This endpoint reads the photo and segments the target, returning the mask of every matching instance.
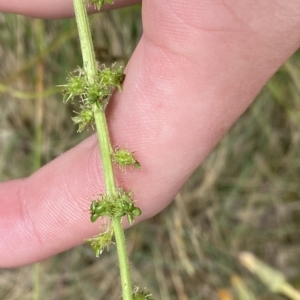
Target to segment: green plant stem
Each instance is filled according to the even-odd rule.
[[[93,83],[95,78],[97,74],[97,66],[93,46],[91,34],[88,17],[86,10],[85,5],[83,0],[73,0],[75,15],[79,36],[80,42],[83,61],[83,67],[86,74],[87,78],[90,83]]]
[[[80,41],[84,68],[87,78],[90,83],[93,83],[97,73],[97,65],[94,52],[86,8],[83,0],[73,0],[73,2]],[[112,164],[111,157],[111,147],[105,114],[104,110],[95,104],[93,108],[100,150],[100,154],[102,159],[105,184],[107,194],[112,195],[116,192],[116,188]],[[121,222],[121,218],[112,219],[112,224],[115,236],[120,270],[122,289],[123,300],[132,300],[133,296],[132,287],[130,276],[129,265],[127,257],[127,252],[126,248],[124,231]]]
[[[119,262],[120,270],[120,274],[122,287],[122,291],[123,299],[130,300],[134,299],[133,298],[133,294],[130,273],[129,264],[126,246],[125,239],[124,230],[122,226],[121,219],[122,218],[116,218],[112,220],[112,224],[114,231],[115,238],[117,247],[117,253]]]
[[[300,292],[298,291],[293,287],[290,284],[286,283],[281,287],[281,288],[280,292],[288,298],[294,300],[300,300]]]
[[[35,300],[39,300],[40,298],[40,263],[35,263],[33,266],[33,298],[31,299]]]
[[[44,63],[42,57],[38,62],[37,69],[37,73],[36,88],[37,96],[35,100],[35,143],[33,157],[33,167],[34,171],[38,170],[41,166],[42,162],[42,155],[43,133],[42,125],[43,121],[43,115],[44,99],[43,95],[44,87]],[[35,20],[34,23],[37,37],[37,41],[38,53],[41,54],[44,47],[44,24],[42,20]]]
[[[106,120],[105,113],[103,109],[94,104],[93,109],[98,138],[99,147],[101,155],[104,173],[104,178],[105,182],[106,192],[109,195],[114,195],[116,191],[115,179],[114,176],[112,163],[111,158],[111,146],[109,138],[109,134]]]
[[[41,167],[42,163],[42,150],[43,130],[42,126],[43,114],[44,99],[43,95],[44,87],[44,65],[43,60],[41,57],[38,62],[37,69],[37,73],[36,88],[37,96],[35,102],[35,140],[33,158],[33,170],[36,171]],[[41,300],[40,285],[40,263],[36,262],[33,267],[33,300]],[[40,56],[44,47],[44,22],[41,20],[35,20],[34,23],[37,38],[37,42],[38,53]]]

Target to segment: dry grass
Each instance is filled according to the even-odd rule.
[[[254,299],[267,300],[286,299],[272,293],[239,264],[237,257],[239,253],[246,250],[254,253],[261,259],[282,272],[294,286],[300,288],[300,189],[299,185],[300,167],[299,157],[300,141],[300,53],[296,53],[277,73],[262,91],[257,100],[232,129],[186,184],[171,206],[158,216],[133,228],[127,232],[134,281],[151,290],[156,298],[165,300],[230,299],[242,300],[242,296],[234,295],[234,275],[238,275],[253,294]],[[53,86],[64,83],[67,73],[80,63],[74,20],[56,21],[47,21],[43,23],[45,33],[43,41],[37,40],[37,21],[15,16],[0,14],[0,104],[1,110],[0,133],[0,180],[6,180],[28,175],[33,169],[37,129],[34,117],[37,113],[37,68],[43,56],[43,67],[47,72],[42,90],[45,96],[43,126],[43,142],[40,148],[43,165],[84,138],[86,134],[76,134],[76,129],[69,121],[73,108],[62,105],[60,93]],[[115,252],[111,251],[96,260],[89,247],[85,245],[44,261],[40,266],[41,300],[85,299],[120,299],[120,291],[114,288],[118,273]],[[135,8],[93,17],[93,28],[98,55],[107,62],[117,59],[126,61],[136,44],[141,33],[139,10]],[[32,288],[32,265],[21,268],[1,271],[0,282],[0,299],[6,300],[21,299],[33,299]]]

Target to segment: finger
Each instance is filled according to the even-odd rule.
[[[114,96],[109,108],[108,115],[113,145],[126,146],[136,153],[138,161],[142,163],[142,170],[129,170],[125,173],[117,172],[118,184],[128,189],[133,189],[135,198],[143,213],[141,220],[156,214],[169,204],[175,193],[236,119],[246,109],[265,82],[283,62],[299,45],[299,19],[295,17],[299,11],[298,7],[289,10],[288,20],[282,19],[279,27],[277,23],[278,11],[275,16],[266,11],[259,10],[258,23],[253,21],[252,1],[238,2],[228,13],[228,8],[211,2],[189,1],[191,7],[180,1],[163,2],[151,0],[143,2],[144,34],[128,66],[123,92]],[[92,137],[40,170],[28,179],[5,183],[0,186],[0,226],[1,234],[0,251],[2,267],[16,266],[42,259],[81,243],[83,239],[98,233],[98,225],[89,223],[88,209],[90,201],[96,194],[104,191],[99,157],[95,137]],[[21,244],[23,255],[18,255]],[[244,24],[241,20],[250,20]],[[264,1],[256,1],[264,5]]]
[[[31,0],[24,2],[16,0],[12,0],[8,1],[4,0],[0,0],[0,12],[19,14],[25,15],[30,17],[50,19],[55,19],[66,18],[74,16],[74,12],[73,5],[72,1],[60,0],[46,1],[48,0],[41,0],[39,1]],[[140,0],[115,0],[113,4],[105,4],[102,9],[102,11],[106,11],[112,9],[124,7],[136,4],[140,2]],[[96,11],[91,4],[88,9],[91,13]]]

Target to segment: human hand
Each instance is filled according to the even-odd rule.
[[[127,74],[122,93],[115,94],[107,111],[113,143],[117,145],[125,145],[136,152],[137,159],[143,166],[142,170],[133,170],[117,175],[120,185],[134,189],[134,197],[144,213],[137,221],[151,217],[168,205],[181,186],[234,122],[247,108],[266,81],[277,69],[300,45],[300,1],[242,0],[237,1],[197,0],[186,1],[178,0],[143,0],[143,22],[144,34],[126,69]],[[94,135],[27,178],[0,184],[0,243],[1,267],[12,267],[37,261],[81,243],[83,239],[95,235],[99,229],[97,224],[91,224],[86,211],[92,198],[104,190],[97,143]],[[47,1],[0,1],[0,10],[42,17],[66,17],[72,15],[72,2],[67,0]],[[136,1],[118,0],[117,5],[126,5]]]

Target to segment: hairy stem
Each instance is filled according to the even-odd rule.
[[[37,170],[41,167],[42,163],[42,157],[43,135],[43,128],[42,128],[44,108],[44,99],[43,95],[44,87],[44,65],[43,60],[41,57],[38,62],[37,73],[36,87],[37,97],[35,103],[35,139],[33,155],[33,171]],[[33,265],[33,300],[40,300],[42,297],[40,291],[40,263],[38,262]],[[44,28],[44,21],[40,20],[35,20],[34,25],[37,37],[37,41],[36,42],[39,56],[42,52],[44,47],[44,35],[45,37]]]
[[[73,0],[73,2],[80,41],[84,68],[85,73],[89,82],[93,83],[96,77],[98,70],[94,52],[86,8],[83,0]],[[111,157],[111,147],[105,114],[104,109],[94,104],[93,109],[97,132],[101,158],[102,158],[103,169],[106,191],[108,195],[112,195],[116,193],[116,188]],[[123,300],[132,300],[133,296],[132,287],[130,276],[124,232],[121,222],[121,218],[112,219],[112,224],[115,235],[121,278]]]
[[[99,147],[102,159],[103,168],[104,172],[104,176],[106,191],[107,195],[111,195],[115,194],[116,190],[115,180],[114,176],[112,163],[111,158],[111,146],[109,138],[109,134],[104,110],[96,105],[98,104],[94,104],[93,109],[98,138]]]
[[[83,61],[83,65],[87,78],[90,83],[93,83],[97,73],[97,65],[94,52],[91,34],[88,18],[85,5],[83,0],[73,0],[75,15],[79,36],[80,42]]]

